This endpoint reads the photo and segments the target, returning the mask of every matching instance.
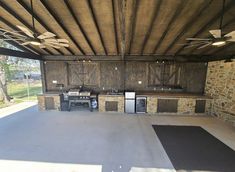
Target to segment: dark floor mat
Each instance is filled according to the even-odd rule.
[[[201,127],[191,126],[174,126],[158,125],[154,125],[153,127],[165,150],[172,163],[176,170],[186,170],[191,171],[195,170],[202,171],[225,172],[235,172],[235,151],[230,148],[226,145],[213,136]]]

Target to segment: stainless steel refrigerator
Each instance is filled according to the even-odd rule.
[[[125,92],[125,112],[128,113],[135,113],[135,92]]]

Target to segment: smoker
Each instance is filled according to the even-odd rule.
[[[135,92],[131,92],[127,91],[126,93],[125,91],[125,112],[128,113],[135,113],[135,97],[136,93]]]

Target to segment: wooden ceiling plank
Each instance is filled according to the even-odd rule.
[[[106,56],[107,54],[107,50],[105,46],[104,41],[102,37],[100,29],[98,24],[97,19],[94,13],[94,9],[92,5],[91,0],[86,1],[88,2],[88,6],[93,20],[97,31],[102,45]]]
[[[125,0],[122,0],[118,1],[118,11],[119,17],[118,15],[119,19],[121,36],[121,59],[124,60],[125,60],[125,54],[126,42],[125,29],[126,31],[125,19],[126,3],[126,1]]]
[[[152,53],[155,54],[162,42],[170,29],[170,28],[172,24],[179,15],[182,10],[182,9],[185,5],[183,1],[178,5],[178,6],[174,13],[174,14],[171,19],[166,28],[160,39],[156,45]]]
[[[114,31],[115,37],[114,35],[116,48],[116,53],[119,54],[118,41],[117,30],[116,26],[117,28],[116,24],[117,26],[116,21],[115,8],[114,4],[115,6],[114,1],[115,0],[112,0],[111,4],[112,2],[112,11],[113,17]]]
[[[79,51],[84,55],[85,54],[81,47],[80,46],[76,41],[68,30],[60,21],[60,20],[54,12],[52,9],[51,11],[51,9],[46,2],[46,0],[40,0],[40,1],[45,8],[46,8],[48,12],[53,18],[57,23],[63,30],[66,34],[72,41],[76,46]]]
[[[193,24],[202,14],[208,7],[213,1],[214,0],[211,0],[204,4],[203,7],[195,13],[195,14],[192,18],[192,20],[191,20],[185,25],[181,31],[174,39],[166,49],[163,54],[166,54],[175,44],[185,33],[185,32],[189,30],[189,28],[193,26]]]
[[[222,11],[219,11],[211,20],[202,27],[192,36],[193,38],[196,37],[204,31],[210,26],[218,20],[218,18],[220,18],[222,14]],[[228,11],[230,9],[234,6],[235,2],[234,0],[231,0],[225,8],[224,11]],[[183,51],[182,50],[188,45],[185,45],[181,47],[175,54],[178,54],[176,55],[181,54],[179,53]],[[194,49],[189,53],[192,53],[192,51],[196,50]],[[188,43],[190,42],[189,40]]]
[[[93,54],[97,55],[96,54],[95,50],[91,42],[82,26],[79,20],[76,16],[69,2],[70,1],[64,0],[64,2],[66,5],[68,10],[70,11],[71,15],[76,23],[82,34],[90,47],[93,53]]]
[[[137,13],[139,5],[139,0],[135,1],[134,0],[133,7],[133,13],[131,17],[130,28],[129,32],[130,36],[130,42],[128,47],[130,48],[127,50],[128,54],[131,54],[131,52],[133,41],[135,34],[136,23]]]
[[[158,0],[160,1],[156,4],[154,11],[154,13],[152,17],[150,26],[146,34],[145,35],[144,40],[141,47],[141,55],[143,55],[143,52],[145,48],[145,46],[148,40],[153,29],[153,26],[155,21],[158,17],[159,13],[160,10],[159,10],[162,3],[162,0]]]

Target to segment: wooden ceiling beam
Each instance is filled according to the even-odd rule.
[[[193,26],[193,23],[197,21],[197,20],[202,14],[210,5],[213,1],[214,0],[211,0],[209,1],[198,10],[196,12],[192,18],[192,20],[191,20],[185,25],[184,26],[180,33],[179,33],[169,45],[166,49],[163,54],[166,54],[175,44],[189,29],[189,28]]]
[[[48,12],[53,18],[62,29],[72,42],[76,45],[77,49],[83,54],[85,54],[85,53],[80,46],[76,41],[69,31],[68,30],[61,22],[60,20],[55,13],[49,6],[46,2],[46,0],[40,0],[40,1],[45,8]]]
[[[39,18],[34,12],[34,18],[39,24],[40,22],[40,25],[44,27],[47,31],[52,32],[48,27],[43,21],[41,18]],[[32,11],[22,0],[17,0],[17,1],[24,9],[27,13],[31,15]],[[60,54],[64,55],[64,54],[61,50],[53,48],[54,50]],[[66,47],[65,48],[69,51],[72,51],[70,50]],[[73,54],[71,52],[69,53]]]
[[[16,50],[14,50],[6,48],[0,47],[0,55],[10,56],[17,57],[25,58],[30,59],[38,60],[42,60],[42,57],[39,55],[33,54],[35,53],[24,52]]]
[[[116,24],[117,26],[116,22],[116,18],[115,7],[114,0],[112,0],[111,4],[112,2],[112,9],[113,19],[114,31],[114,35],[116,48],[117,56],[119,54],[118,41],[117,30],[116,26],[117,28]]]
[[[125,55],[125,61],[136,61],[145,62],[150,61],[154,62],[158,61],[160,62],[165,61],[169,61],[188,62],[205,62],[221,60],[230,59],[235,59],[235,54],[233,55],[226,56],[224,55],[219,56],[213,55],[167,55],[164,56],[160,55]],[[118,55],[120,56],[102,55],[90,56],[86,55],[72,56],[68,56],[50,55],[45,55],[44,57],[43,55],[43,60],[49,61],[47,60],[56,61],[78,61],[82,62],[85,59],[89,59],[93,61],[123,61],[122,56]]]
[[[130,42],[128,48],[129,46],[128,53],[129,54],[131,54],[132,44],[133,46],[133,41],[135,33],[136,25],[136,18],[139,5],[139,0],[135,1],[136,0],[132,1],[134,2],[133,8],[133,12],[131,16],[130,29],[129,33],[130,37]]]
[[[70,12],[70,13],[72,16],[77,25],[86,41],[91,49],[93,53],[93,54],[97,55],[96,54],[95,50],[92,44],[85,31],[80,23],[79,19],[77,18],[73,10],[73,9],[68,0],[64,0],[64,4],[65,3],[67,8]]]
[[[90,11],[92,17],[92,21],[93,20],[97,31],[102,45],[105,53],[106,56],[107,54],[107,50],[105,46],[104,41],[102,37],[102,35],[98,24],[97,19],[94,13],[94,9],[92,4],[91,1],[91,0],[86,1],[88,2],[89,11]]]
[[[156,4],[154,11],[154,13],[151,20],[150,26],[147,31],[144,37],[144,40],[141,47],[141,55],[143,55],[143,51],[144,51],[146,45],[151,33],[152,33],[153,27],[155,21],[158,17],[160,9],[162,2],[162,0],[158,0],[160,1]]]
[[[174,14],[170,20],[170,21],[167,26],[165,30],[160,39],[156,45],[153,51],[153,53],[154,55],[160,46],[162,42],[167,34],[171,27],[173,22],[174,22],[181,12],[183,7],[185,6],[185,2],[183,0],[178,6],[174,13]]]
[[[118,10],[120,27],[121,43],[121,59],[124,60],[125,60],[125,56],[126,40],[126,35],[125,37],[126,33],[125,31],[126,29],[125,18],[126,4],[126,0],[122,0],[118,1]]]
[[[221,16],[222,15],[222,11],[220,10],[212,19],[197,31],[192,37],[195,38],[204,31],[210,26],[218,20]],[[234,0],[231,0],[225,8],[224,11],[228,11],[229,10],[234,6],[235,2]],[[182,46],[175,54],[177,55],[181,53],[179,52],[183,52],[181,51],[188,45],[186,45]],[[188,44],[191,41],[187,41]],[[190,52],[191,54],[194,49]]]

